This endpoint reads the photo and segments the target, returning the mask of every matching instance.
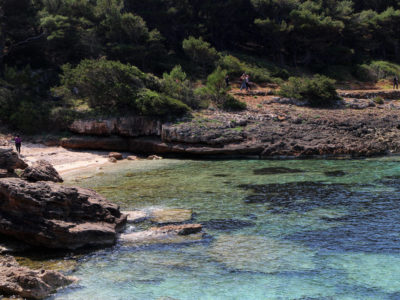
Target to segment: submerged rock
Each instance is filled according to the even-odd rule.
[[[150,212],[150,221],[156,223],[160,224],[177,223],[181,223],[186,222],[191,220],[193,216],[193,214],[192,210],[188,209],[157,209]]]
[[[336,171],[328,171],[324,172],[325,176],[332,177],[342,177],[346,175],[347,173],[343,171],[339,170],[334,170]]]
[[[208,253],[213,259],[225,265],[228,269],[236,271],[243,271],[254,272],[271,273],[293,271],[307,271],[312,270],[316,267],[313,261],[313,253],[300,245],[285,241],[277,240],[265,237],[259,236],[231,235],[221,235],[213,243]]]
[[[127,223],[137,223],[145,221],[149,216],[147,212],[138,210],[134,210],[136,211],[122,211],[122,215],[123,214],[127,215]]]
[[[0,293],[3,293],[7,295],[17,295],[24,298],[37,299],[43,299],[49,296],[50,294],[55,292],[59,288],[68,285],[77,281],[77,279],[73,277],[67,277],[56,271],[37,270],[32,270],[26,267],[22,267],[17,263],[15,259],[9,256],[0,256]]]
[[[27,167],[22,174],[21,177],[31,182],[44,181],[63,182],[63,180],[59,174],[53,166],[47,161],[43,160],[40,160],[36,162],[31,166]]]
[[[184,243],[189,242],[198,241],[202,240],[204,235],[202,231],[202,224],[186,224],[184,225],[172,225],[161,227],[153,227],[145,231],[123,234],[120,237],[121,241],[126,244],[140,245],[161,244],[169,244]]]
[[[205,228],[210,229],[227,231],[231,231],[240,229],[246,227],[250,227],[255,226],[255,223],[250,221],[234,219],[213,219],[208,221],[202,222],[202,224]]]
[[[266,167],[268,168],[263,168],[254,170],[253,173],[256,175],[269,175],[280,174],[297,173],[301,173],[305,171],[298,169],[294,169],[283,167]]]
[[[68,187],[49,182],[31,183],[15,178],[0,179],[0,234],[10,236],[34,246],[49,248],[74,249],[87,246],[103,246],[115,244],[117,232],[122,230],[126,222],[126,217],[120,213],[118,206],[109,202],[103,197],[91,190],[74,187]]]

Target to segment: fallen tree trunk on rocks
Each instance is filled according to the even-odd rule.
[[[118,206],[109,202],[103,197],[92,190],[75,187],[68,187],[49,182],[30,183],[17,178],[5,178],[0,180],[0,234],[13,237],[34,246],[47,248],[74,249],[90,246],[102,246],[113,245],[116,241],[117,233],[123,230],[126,221],[126,216],[121,214]]]

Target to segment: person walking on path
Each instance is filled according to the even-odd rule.
[[[14,139],[16,149],[19,154],[20,154],[21,149],[21,145],[22,141],[19,135],[16,135],[16,137]]]
[[[399,80],[396,74],[393,79],[393,89],[398,89],[399,84],[398,86],[398,84]]]
[[[248,73],[245,77],[246,91],[248,91],[250,87],[250,81]]]
[[[240,91],[242,91],[242,89],[246,89],[247,91],[246,79],[246,75],[244,72],[243,74],[240,78],[241,82]]]
[[[230,81],[228,73],[225,77],[226,88],[227,87],[231,86],[230,85]]]

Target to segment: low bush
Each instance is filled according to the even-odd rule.
[[[378,80],[381,79],[392,79],[395,75],[399,76],[400,72],[400,65],[386,61],[372,61],[369,65],[369,67],[375,75]]]
[[[192,83],[187,77],[186,73],[182,69],[179,65],[173,68],[170,73],[164,73],[162,83],[162,91],[173,98],[178,99],[192,108],[198,108],[200,105],[200,99],[196,96],[194,92],[194,88]]]
[[[384,99],[382,97],[378,96],[376,98],[375,96],[372,100],[374,101],[374,103],[381,105],[379,104],[384,104]]]
[[[134,104],[137,111],[144,115],[153,115],[157,116],[174,115],[181,115],[189,111],[190,109],[187,105],[178,100],[172,98],[166,95],[155,92],[148,89],[141,89],[138,94]]]
[[[202,72],[207,72],[213,69],[220,56],[220,55],[215,48],[211,47],[210,43],[203,40],[202,37],[198,38],[191,36],[182,42],[182,47],[185,53],[191,60],[194,63],[200,68]]]
[[[223,108],[226,110],[230,110],[237,111],[245,110],[247,107],[246,103],[243,102],[238,100],[232,96],[228,94],[223,104]]]
[[[292,98],[300,100],[307,101],[310,106],[319,107],[324,107],[331,106],[337,102],[340,98],[337,93],[336,89],[334,85],[335,81],[327,77],[320,75],[315,75],[311,78],[290,77],[288,81],[281,88],[279,94],[284,97]]]

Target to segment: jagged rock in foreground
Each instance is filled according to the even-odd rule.
[[[20,266],[12,256],[0,256],[0,294],[13,295],[17,295],[24,298],[35,299],[44,299],[59,288],[70,284],[76,281],[77,279],[73,277],[67,277],[56,271],[38,270],[32,270],[26,267]]]
[[[42,182],[31,183],[15,178],[0,179],[0,234],[10,236],[34,246],[49,248],[72,249],[88,246],[107,246],[115,243],[117,232],[121,231],[126,223],[126,216],[121,214],[118,206],[109,202],[103,197],[91,190],[75,187],[68,187],[49,182]]]
[[[200,241],[203,239],[204,235],[201,224],[186,224],[184,225],[172,225],[160,227],[153,227],[148,230],[139,232],[135,232],[121,235],[120,240],[125,244],[137,246],[143,245],[162,244],[175,244],[191,242]]]
[[[21,177],[31,182],[44,181],[63,182],[63,180],[59,174],[56,170],[48,161],[44,160],[40,160],[36,162],[31,166],[27,167],[22,174]]]
[[[15,169],[24,169],[29,166],[24,162],[24,161],[20,159],[17,153],[12,150],[14,149],[0,149],[0,169],[4,169],[10,171],[10,172]]]

